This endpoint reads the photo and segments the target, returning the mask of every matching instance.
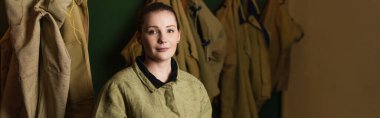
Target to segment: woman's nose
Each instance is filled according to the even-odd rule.
[[[163,43],[167,43],[167,38],[166,34],[162,33],[160,35],[159,34],[158,43],[163,44]]]

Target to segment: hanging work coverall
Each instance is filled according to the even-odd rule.
[[[244,50],[247,55],[248,55],[250,64],[249,69],[250,80],[256,103],[259,110],[265,102],[270,98],[271,92],[271,76],[269,54],[269,46],[270,40],[267,32],[265,27],[259,22],[259,19],[262,15],[259,8],[259,4],[254,0],[242,0],[241,5],[239,11],[239,18],[241,23],[240,28],[241,26],[243,32],[239,35],[245,42],[241,45],[246,44]]]
[[[227,55],[225,64],[228,65],[223,71],[221,86],[221,95],[220,99],[221,103],[221,117],[229,118],[233,117],[256,118],[258,117],[258,112],[262,105],[270,98],[271,92],[271,85],[270,68],[268,46],[269,39],[267,37],[265,28],[263,26],[259,21],[260,10],[258,9],[258,5],[255,0],[226,0],[224,6],[218,10],[217,15],[222,22],[226,30],[228,38],[228,47],[231,47]]]
[[[219,86],[220,76],[221,72],[223,68],[226,50],[226,37],[224,29],[222,25],[215,15],[210,11],[206,5],[203,0],[187,0],[184,4],[185,10],[188,17],[191,30],[195,38],[195,42],[198,50],[199,57],[200,75],[201,73],[200,79],[205,86],[207,90],[211,100],[213,101],[214,98],[220,94]]]
[[[289,79],[290,61],[290,54],[292,45],[297,42],[300,41],[303,36],[303,31],[301,27],[295,22],[293,20],[290,16],[287,11],[286,2],[285,0],[267,0],[266,6],[263,10],[262,16],[260,20],[263,24],[267,30],[270,38],[269,46],[271,67],[272,85],[273,91],[282,91],[287,89]]]
[[[93,101],[93,93],[87,45],[88,41],[88,13],[87,0],[62,0],[58,1],[54,0],[5,0],[6,10],[9,23],[9,29],[0,42],[1,48],[1,103],[0,101],[1,118],[16,117],[44,118],[83,117],[90,117],[92,113]]]
[[[243,31],[240,26],[239,18],[239,14],[240,0],[226,0],[223,6],[216,13],[218,18],[222,23],[224,27],[227,34],[227,44],[228,50],[226,50],[225,66],[222,71],[220,88],[221,92],[220,99],[220,118],[234,118],[238,117],[245,118],[258,118],[258,113],[249,76],[249,59],[247,55],[244,51],[248,43],[244,42],[246,40],[241,34]]]

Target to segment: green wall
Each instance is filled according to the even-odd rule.
[[[120,53],[123,48],[128,42],[132,36],[136,29],[134,24],[136,21],[135,17],[139,8],[143,5],[144,1],[138,0],[115,0],[111,1],[101,0],[92,0],[88,2],[89,7],[90,19],[89,50],[93,81],[95,93],[97,94],[108,79],[114,74],[121,69],[125,67],[125,64],[122,57]]]

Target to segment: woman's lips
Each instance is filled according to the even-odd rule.
[[[159,52],[167,52],[165,51],[169,50],[169,48],[164,47],[162,48],[157,48],[155,49]]]

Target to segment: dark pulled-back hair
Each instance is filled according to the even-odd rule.
[[[138,15],[137,24],[137,30],[138,32],[142,32],[142,28],[144,23],[146,19],[146,15],[152,12],[159,11],[168,11],[172,13],[175,17],[176,21],[177,29],[180,30],[180,26],[178,21],[177,16],[175,12],[172,7],[169,6],[163,3],[159,2],[153,2],[155,3],[147,4],[149,5],[143,7],[140,11]]]

